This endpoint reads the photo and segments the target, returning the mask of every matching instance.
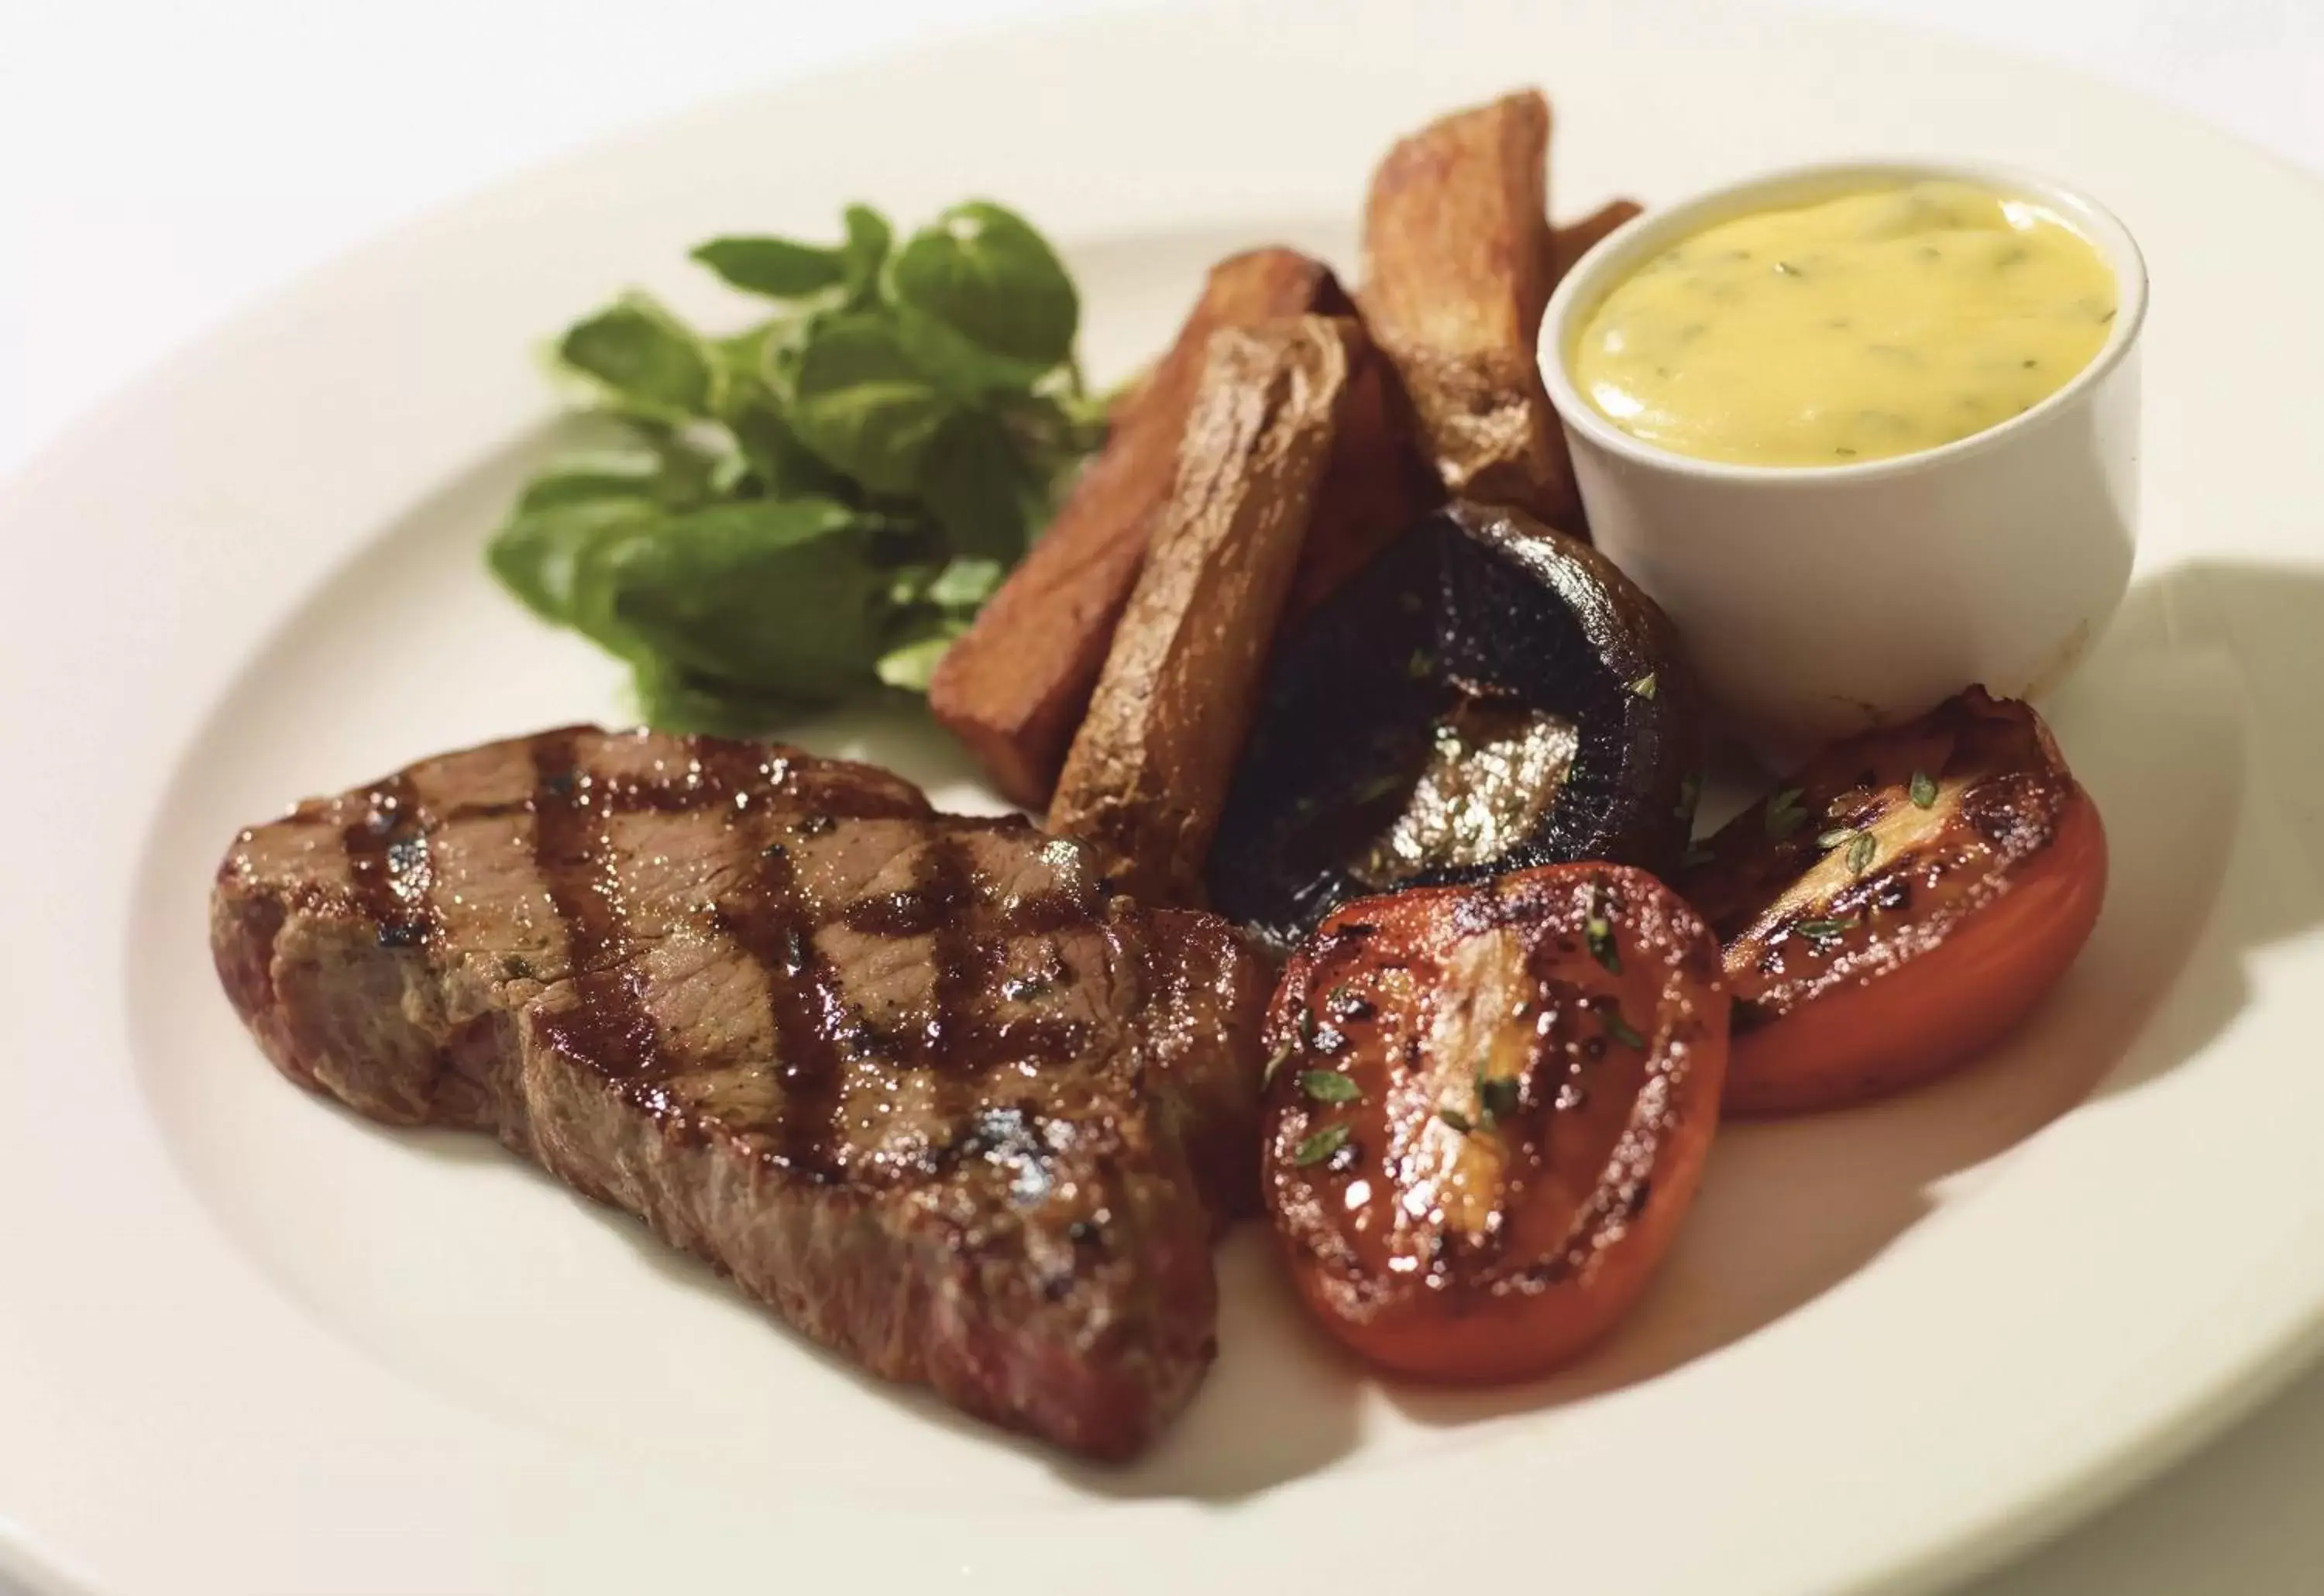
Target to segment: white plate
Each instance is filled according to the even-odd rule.
[[[2061,73],[1877,27],[1644,6],[1342,4],[1329,12],[1170,13],[963,47],[707,110],[496,191],[331,268],[152,378],[10,487],[0,688],[18,774],[0,786],[11,911],[0,1085],[0,1564],[106,1591],[866,1587],[1136,1591],[1485,1575],[1603,1595],[1924,1589],[1987,1564],[2159,1465],[2287,1374],[2324,1316],[2324,1071],[2305,993],[2324,977],[2318,793],[2324,789],[2324,577],[2311,365],[2324,341],[2319,191],[2219,136]],[[2151,263],[2144,557],[2126,614],[2053,715],[2114,835],[2118,879],[2093,946],[2052,1003],[1998,1057],[1935,1090],[1858,1114],[1728,1132],[1682,1246],[1636,1319],[1584,1366],[1532,1390],[1461,1397],[1382,1387],[1333,1355],[1294,1317],[1255,1233],[1227,1250],[1223,1357],[1197,1407],[1142,1465],[1096,1471],[996,1437],[816,1356],[698,1269],[484,1145],[379,1131],[290,1090],[263,1064],[213,989],[201,935],[207,875],[235,826],[442,747],[615,709],[609,668],[526,621],[476,569],[476,543],[546,438],[532,341],[624,281],[715,309],[681,253],[703,235],[760,226],[819,231],[856,195],[912,217],[972,191],[1010,198],[1074,245],[1098,367],[1118,373],[1164,337],[1210,257],[1269,237],[1345,254],[1366,171],[1395,131],[1525,78],[1553,91],[1561,214],[1623,190],[1660,201],[1758,166],[1919,150],[2041,167],[2105,196],[2140,236]],[[943,782],[962,770],[932,735],[862,724],[825,730]]]

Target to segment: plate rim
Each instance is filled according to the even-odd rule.
[[[498,181],[401,227],[388,229],[269,295],[161,364],[149,376],[104,400],[0,484],[0,506],[36,502],[105,447],[105,438],[159,402],[154,396],[202,381],[205,369],[233,361],[235,348],[278,320],[286,308],[328,299],[343,281],[372,271],[392,251],[429,251],[467,217],[511,203],[553,176],[586,171],[619,154],[659,148],[685,126],[720,125],[754,105],[814,85],[875,82],[906,64],[893,53],[766,89],[723,97],[670,117],[617,133],[529,171]],[[2218,1373],[2214,1386],[2151,1422],[2137,1438],[2097,1459],[2037,1502],[2017,1501],[1994,1521],[1960,1525],[1946,1544],[1923,1547],[1912,1557],[1866,1575],[1906,1590],[1991,1566],[2056,1527],[2112,1499],[2247,1413],[2299,1370],[2324,1337],[2324,1297],[2317,1299],[2298,1333],[2277,1340],[2270,1352]],[[1153,23],[1154,14],[1142,12],[999,30],[968,43],[952,39],[901,56],[1012,48],[1031,41],[1035,52],[1083,51]],[[2200,120],[2063,68],[2027,62],[2023,67],[2045,78],[2080,78],[2091,92],[2138,107],[2139,115],[2220,141],[2320,192],[2313,175]],[[1960,58],[2008,61],[2014,58],[1915,28],[1845,19],[1836,27],[1892,38],[1898,33],[1943,39],[1943,50]],[[32,1564],[22,1530],[0,1518],[0,1567],[23,1555],[27,1577],[50,1581],[59,1573]],[[1834,18],[1755,19],[1774,32],[1811,32],[1832,28]],[[1974,1560],[1960,1557],[1962,1540],[1986,1540]],[[14,1373],[0,1331],[0,1381]],[[1376,3],[1370,10],[1382,15],[1403,7]],[[1226,5],[1204,11],[1244,13],[1246,7]],[[326,577],[336,559],[309,577]],[[1183,11],[1173,27],[1191,25]],[[492,440],[472,439],[479,451]]]

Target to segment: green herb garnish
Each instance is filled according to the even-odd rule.
[[[1455,1109],[1449,1107],[1441,1107],[1437,1112],[1437,1118],[1452,1129],[1464,1136],[1471,1133],[1474,1127],[1466,1115]]]
[[[1860,874],[1874,862],[1877,853],[1877,839],[1868,832],[1859,832],[1849,844],[1846,857],[1847,865],[1852,873]]]
[[[1816,838],[1816,846],[1827,851],[1848,844],[1859,834],[1852,827],[1839,827],[1823,832]]]
[[[1645,1038],[1630,1026],[1617,1005],[1609,1003],[1600,1010],[1607,1032],[1618,1042],[1631,1047],[1643,1049],[1647,1046]]]
[[[555,346],[556,368],[606,447],[559,459],[532,480],[488,548],[488,564],[505,586],[543,619],[577,632],[629,663],[642,717],[671,729],[749,733],[883,687],[922,692],[943,655],[1023,553],[1063,487],[1102,436],[1103,402],[1085,392],[1074,353],[1079,300],[1054,251],[1030,226],[1003,208],[977,201],[954,208],[904,240],[868,207],[847,208],[842,241],[828,245],[772,236],[718,237],[692,255],[736,290],[774,302],[763,321],[729,337],[703,335],[648,296],[632,292],[570,328]]]
[[[1858,923],[1856,916],[1844,918],[1821,918],[1803,920],[1797,923],[1794,928],[1799,934],[1820,944],[1835,940]]]
[[[1361,1095],[1360,1087],[1349,1076],[1327,1070],[1307,1070],[1301,1073],[1299,1083],[1303,1093],[1311,1099],[1327,1103],[1344,1103],[1359,1101]]]
[[[1932,807],[1938,790],[1936,783],[1925,771],[1915,770],[1911,776],[1909,789],[1910,800],[1916,807],[1925,810]]]
[[[1629,691],[1639,697],[1651,701],[1656,697],[1657,686],[1655,674],[1651,671],[1628,684]]]
[[[1592,957],[1610,973],[1619,974],[1623,968],[1609,921],[1603,915],[1598,899],[1594,897],[1584,927],[1586,946]]]
[[[1262,1088],[1271,1084],[1272,1080],[1283,1066],[1295,1056],[1298,1050],[1296,1044],[1287,1042],[1270,1053],[1264,1067],[1262,1078]]]
[[[1350,1127],[1344,1123],[1336,1123],[1325,1127],[1309,1135],[1297,1144],[1292,1155],[1295,1166],[1306,1167],[1322,1162],[1338,1151],[1350,1137]]]
[[[1766,835],[1771,840],[1781,840],[1793,835],[1807,824],[1808,815],[1800,806],[1803,789],[1788,788],[1778,791],[1766,801],[1763,823]]]
[[[1515,1077],[1493,1077],[1480,1075],[1476,1082],[1480,1113],[1486,1124],[1516,1114],[1521,1101],[1521,1084]]]

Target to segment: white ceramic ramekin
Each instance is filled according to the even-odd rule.
[[[1662,605],[1683,632],[1706,685],[1746,742],[1779,761],[1848,733],[1910,717],[1973,682],[2008,697],[2036,697],[2063,678],[2101,632],[2123,596],[2135,553],[2138,448],[2137,342],[2147,302],[2144,264],[2132,236],[2107,210],[2070,187],[2013,169],[1970,162],[1879,161],[1803,167],[1753,179],[1641,217],[1606,238],[1567,275],[1547,307],[1538,348],[1548,392],[1563,423],[1595,542]],[[1825,468],[1743,466],[1684,457],[1626,434],[1581,395],[1569,375],[1569,352],[1591,313],[1638,265],[1687,235],[1747,213],[1925,179],[1955,179],[2043,206],[2080,232],[2113,267],[2119,299],[2110,337],[2087,368],[2046,401],[1990,429],[1919,454]]]

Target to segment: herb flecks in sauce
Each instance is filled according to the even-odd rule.
[[[2043,208],[1957,182],[1930,181],[1743,217],[1696,235],[1617,286],[1590,318],[1568,355],[1576,384],[1611,421],[1640,438],[1692,457],[1763,466],[1829,466],[1921,452],[1980,431],[2046,399],[2088,365],[2107,340],[2116,307],[2114,276],[2093,245]]]

